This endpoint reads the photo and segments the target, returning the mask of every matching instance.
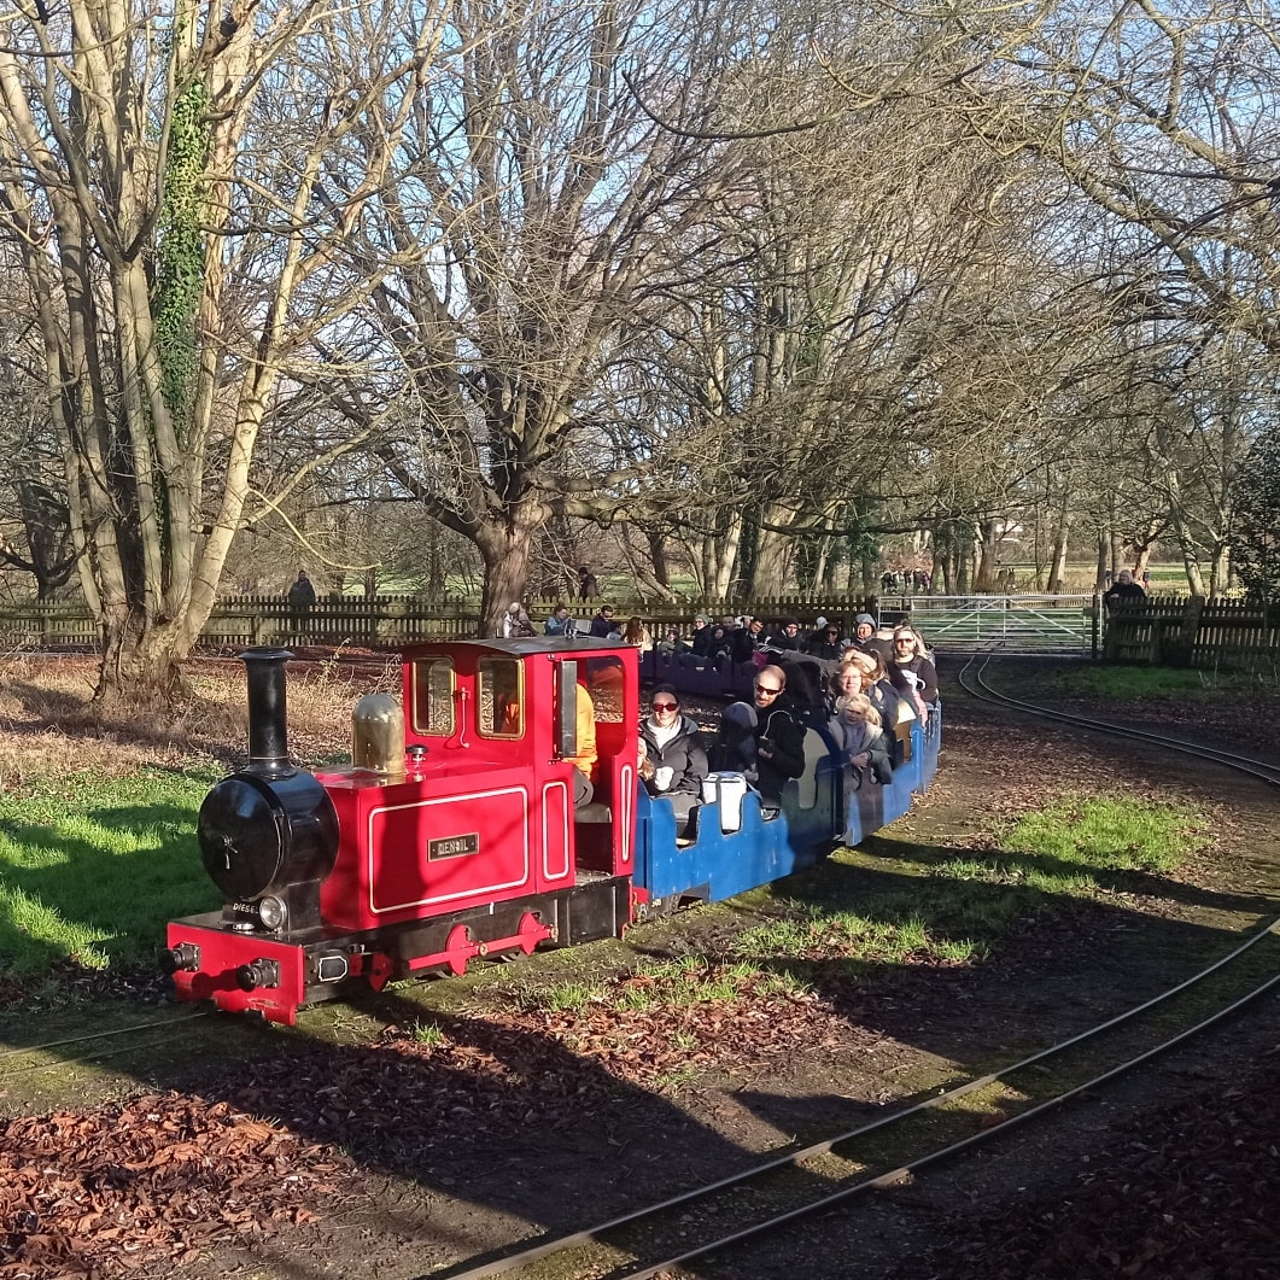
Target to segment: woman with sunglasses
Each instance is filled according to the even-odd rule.
[[[918,634],[911,627],[903,626],[894,631],[894,661],[897,668],[904,673],[908,673],[922,702],[928,707],[935,705],[938,698],[937,669],[924,653]]]
[[[681,713],[679,696],[671,685],[656,686],[649,698],[650,714],[641,722],[640,737],[650,769],[644,770],[646,788],[652,796],[665,796],[671,800],[679,830],[683,829],[693,809],[700,803],[702,783],[709,771],[706,747],[696,721]]]

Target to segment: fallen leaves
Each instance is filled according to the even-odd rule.
[[[315,1216],[301,1204],[329,1191],[342,1158],[222,1102],[170,1093],[141,1096],[122,1106],[14,1119],[0,1129],[0,1277],[29,1280],[80,1275],[115,1276],[162,1257],[178,1261],[197,1243],[223,1230],[263,1232],[274,1224],[304,1221]]]

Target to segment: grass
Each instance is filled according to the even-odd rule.
[[[161,943],[167,918],[215,908],[220,898],[202,868],[193,834],[197,809],[214,776],[211,771],[148,768],[121,779],[81,774],[23,789],[23,794],[0,792],[0,960],[11,975],[35,974],[67,959],[86,968],[127,967],[148,958]]]
[[[1208,843],[1199,814],[1181,806],[1107,797],[1068,797],[1019,819],[1006,840],[1014,848],[1057,860],[1066,865],[1121,871],[1167,872],[1176,868],[1188,855],[1201,851]]]
[[[1276,694],[1280,689],[1275,677],[1244,673],[1171,668],[1128,666],[1091,666],[1057,672],[1045,688],[1046,693],[1061,696],[1091,697],[1120,702],[1147,699],[1166,701],[1178,700],[1205,701],[1226,696],[1241,697],[1263,693]]]
[[[889,920],[851,911],[831,911],[809,904],[787,902],[788,916],[747,930],[738,939],[734,953],[757,962],[773,962],[783,959],[817,962],[835,960],[854,961],[866,966],[966,962],[978,957],[982,948],[970,939],[943,935],[930,929],[919,915],[911,911]],[[796,975],[774,973],[775,980],[805,985]]]

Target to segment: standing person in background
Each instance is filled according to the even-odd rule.
[[[299,632],[304,630],[310,610],[316,602],[317,597],[314,587],[305,571],[299,570],[297,578],[288,590],[286,599],[290,613],[290,623],[292,631]]]
[[[579,594],[578,598],[580,602],[595,598],[600,594],[596,577],[587,566],[583,565],[578,567],[579,587]]]
[[[1109,610],[1113,610],[1118,606],[1143,602],[1146,598],[1146,593],[1141,585],[1134,581],[1132,573],[1128,570],[1123,570],[1118,573],[1115,583],[1106,592],[1103,597],[1103,603]]]
[[[567,606],[563,604],[558,604],[551,615],[546,620],[544,626],[544,635],[551,636],[573,637],[576,633],[576,624]]]

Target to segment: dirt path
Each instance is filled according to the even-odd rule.
[[[177,1107],[195,1145],[230,1140],[219,1130],[201,1130],[197,1117],[218,1112],[234,1129],[240,1117],[267,1125],[274,1180],[320,1167],[303,1197],[274,1198],[257,1156],[243,1155],[244,1184],[220,1191],[214,1160],[174,1181],[148,1172],[177,1215],[194,1180],[209,1197],[230,1195],[240,1214],[157,1244],[133,1276],[409,1278],[548,1229],[568,1230],[752,1163],[759,1153],[850,1127],[897,1100],[1044,1045],[1162,990],[1228,946],[1280,893],[1280,847],[1271,799],[1221,770],[1043,726],[955,696],[947,705],[946,749],[938,786],[917,813],[794,890],[856,901],[861,888],[889,880],[911,889],[935,858],[960,850],[988,851],[999,825],[1055,787],[1181,798],[1200,807],[1219,834],[1218,846],[1176,877],[1131,878],[1099,901],[1066,901],[1021,924],[984,964],[884,964],[858,982],[800,999],[771,994],[753,1031],[746,1012],[697,1029],[699,1068],[688,1078],[661,1077],[644,1058],[663,1020],[640,1010],[593,1033],[590,1020],[523,1013],[504,996],[517,981],[501,970],[475,982],[404,987],[361,1005],[315,1011],[294,1035],[236,1027],[234,1047],[199,1039],[200,1051],[125,1059],[118,1072],[82,1077],[25,1096],[22,1109],[77,1108],[138,1089],[171,1090]],[[945,1237],[942,1224],[972,1200],[1001,1209],[1066,1186],[1085,1155],[1102,1149],[1114,1124],[1185,1090],[1223,1059],[1217,1039],[1090,1106],[1067,1113],[995,1157],[881,1199],[872,1214],[834,1215],[747,1255],[714,1261],[689,1274],[712,1276],[892,1276]],[[579,980],[624,969],[638,957],[712,949],[757,919],[748,900],[634,930],[627,942],[552,954],[509,971],[522,982]],[[1231,1034],[1245,1056],[1276,1042],[1274,1002],[1241,1021]]]

